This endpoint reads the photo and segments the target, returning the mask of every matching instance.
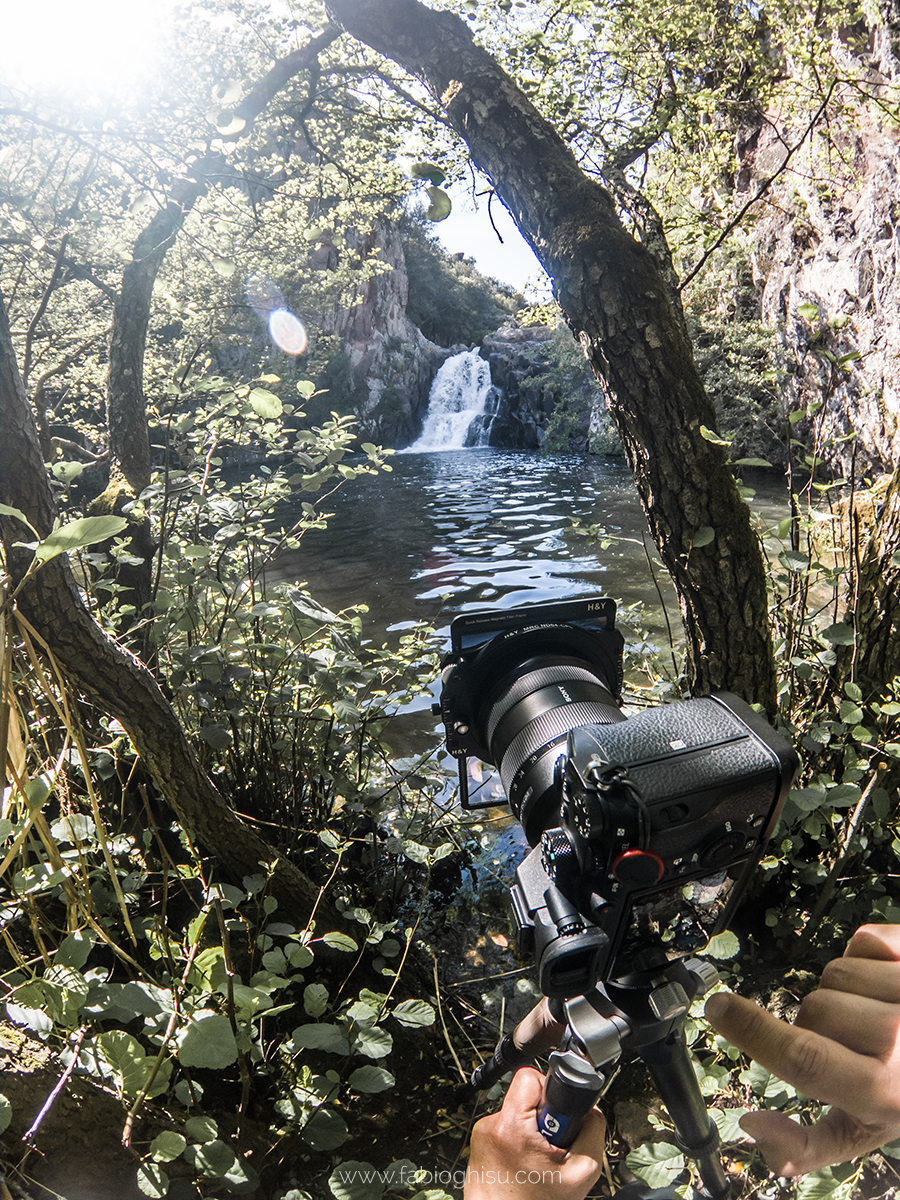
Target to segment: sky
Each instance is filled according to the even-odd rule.
[[[7,3],[4,8],[0,46],[0,69],[4,82],[13,83],[19,75],[32,85],[53,84],[65,87],[79,87],[108,92],[146,70],[151,70],[158,47],[154,31],[160,6],[149,3],[129,3],[125,0],[40,0],[39,4]]]
[[[453,201],[453,208],[449,217],[433,226],[433,230],[443,246],[451,253],[461,252],[474,259],[478,270],[483,274],[508,284],[523,292],[531,299],[533,295],[542,300],[549,297],[550,285],[546,274],[530,248],[521,236],[507,210],[495,196],[491,206],[491,216],[498,232],[493,229],[488,212],[487,197],[474,198],[469,188],[447,188]]]

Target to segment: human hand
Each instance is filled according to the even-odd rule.
[[[834,1106],[812,1126],[803,1127],[782,1113],[753,1112],[740,1119],[743,1130],[755,1140],[771,1169],[779,1175],[799,1175],[824,1166],[849,1161],[900,1136],[900,926],[865,925],[854,934],[842,958],[831,961],[823,970],[819,988],[803,1000],[795,1024],[790,1026],[747,999],[723,991],[710,997],[706,1005],[706,1019],[722,1036],[801,1093]]]
[[[553,1146],[538,1132],[537,1121],[543,1098],[543,1075],[531,1068],[521,1068],[514,1076],[499,1112],[483,1118],[474,1125],[471,1138],[471,1150],[466,1173],[465,1200],[582,1200],[601,1174],[606,1123],[597,1109],[591,1109],[575,1141],[568,1150]]]

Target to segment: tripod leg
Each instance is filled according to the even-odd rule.
[[[674,1121],[679,1148],[696,1161],[704,1189],[713,1200],[727,1200],[730,1194],[730,1186],[718,1151],[719,1139],[717,1127],[710,1117],[698,1085],[684,1038],[681,1024],[666,1037],[637,1048],[649,1071],[668,1111]]]
[[[565,1021],[552,1011],[553,1003],[544,997],[519,1024],[512,1033],[505,1036],[498,1044],[492,1058],[474,1071],[471,1080],[472,1086],[480,1090],[486,1090],[501,1079],[504,1074],[529,1064],[537,1057],[547,1053],[558,1044],[566,1028]]]

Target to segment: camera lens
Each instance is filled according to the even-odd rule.
[[[617,630],[597,634],[574,626],[545,625],[501,635],[483,647],[473,665],[473,679],[479,699],[477,722],[481,740],[490,750],[490,758],[499,768],[507,798],[531,845],[537,844],[543,831],[559,823],[560,792],[554,777],[557,760],[565,749],[569,731],[584,724],[611,724],[625,719],[615,702],[621,686],[622,639]]]

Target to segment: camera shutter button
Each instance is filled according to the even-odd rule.
[[[665,870],[665,863],[655,852],[636,849],[628,849],[621,853],[614,861],[611,868],[613,876],[620,882],[635,885],[653,885],[661,879]]]

